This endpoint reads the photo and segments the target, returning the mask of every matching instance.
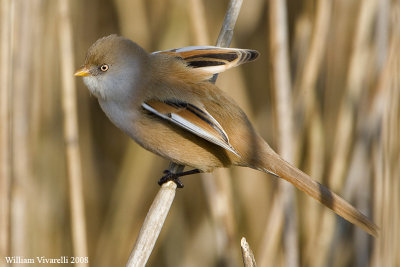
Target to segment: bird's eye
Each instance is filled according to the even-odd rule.
[[[110,67],[106,64],[103,64],[100,68],[101,71],[106,72],[109,68]]]

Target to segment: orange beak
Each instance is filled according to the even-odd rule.
[[[89,69],[86,67],[84,66],[82,67],[75,72],[74,76],[89,76],[91,75]]]

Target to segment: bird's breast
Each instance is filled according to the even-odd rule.
[[[127,104],[121,103],[117,103],[113,101],[99,100],[99,103],[102,109],[110,120],[120,129],[131,137],[135,136],[135,131],[134,123],[137,119],[139,115],[137,109],[130,107],[132,106]]]

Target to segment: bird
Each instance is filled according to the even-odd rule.
[[[144,148],[172,162],[193,168],[193,170],[174,174],[167,171],[158,183],[163,183],[169,180],[175,181],[179,188],[183,186],[178,177],[199,172],[211,172],[217,168],[235,166],[249,167],[282,178],[332,210],[338,215],[361,228],[372,236],[378,236],[378,227],[352,205],[335,193],[286,161],[270,147],[266,141],[257,133],[247,116],[232,98],[210,81],[213,76],[226,70],[257,59],[259,54],[256,50],[207,46],[193,46],[149,53],[136,43],[127,38],[113,34],[99,39],[88,49],[84,63],[74,74],[83,77],[83,82],[97,99],[101,108],[113,124]]]

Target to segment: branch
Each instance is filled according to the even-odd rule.
[[[240,10],[242,4],[242,0],[231,0],[227,11],[224,20],[216,45],[218,46],[225,47],[229,47],[233,36],[233,30],[237,20]]]
[[[127,267],[136,266],[145,266],[152,251],[169,211],[175,196],[177,185],[172,181],[163,184],[155,198],[148,212],[128,261],[126,265]],[[183,172],[184,166],[173,163],[171,163],[169,169],[173,173]]]
[[[216,46],[225,47],[229,47],[233,36],[233,30],[237,20],[242,3],[242,0],[231,0],[226,14],[224,20],[223,25],[219,34],[216,44]],[[210,81],[215,84],[216,80],[217,80],[218,74],[214,74]]]

